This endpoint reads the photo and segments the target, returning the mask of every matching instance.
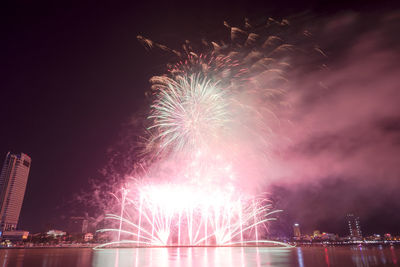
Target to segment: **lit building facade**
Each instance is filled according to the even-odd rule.
[[[94,237],[92,233],[86,233],[84,236],[84,241],[86,242],[88,242],[94,239],[92,238]]]
[[[15,230],[11,231],[7,231],[3,232],[1,237],[0,239],[4,240],[17,241],[23,241],[28,239],[29,233],[28,231],[18,231]]]
[[[350,237],[354,239],[360,239],[362,238],[362,234],[360,226],[360,222],[359,217],[358,217],[353,214],[348,214],[347,217],[348,224]]]
[[[318,230],[314,230],[313,233],[313,237],[315,238],[319,238],[321,236],[321,232]]]
[[[300,226],[298,223],[295,223],[293,226],[294,237],[296,238],[300,238],[301,237]]]
[[[8,152],[5,159],[0,175],[0,228],[1,232],[15,230],[17,226],[26,188],[31,162],[31,158],[27,155],[23,153],[15,154]]]
[[[61,237],[66,235],[66,232],[59,230],[49,230],[46,234],[46,235],[54,238]]]

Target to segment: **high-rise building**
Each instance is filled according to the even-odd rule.
[[[301,236],[300,227],[298,223],[296,223],[293,225],[294,237],[296,238],[300,238]]]
[[[23,153],[15,154],[8,152],[5,159],[0,175],[0,232],[15,230],[17,226],[25,192],[31,163],[31,158],[27,155]]]
[[[362,234],[360,226],[360,222],[359,217],[358,217],[353,214],[347,214],[347,218],[349,230],[350,237],[355,239],[359,239],[362,238]]]

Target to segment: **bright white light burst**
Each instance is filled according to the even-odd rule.
[[[153,125],[149,127],[150,130],[155,129],[156,133],[152,141],[160,144],[160,151],[166,150],[176,152],[192,152],[196,149],[200,149],[211,144],[216,142],[223,134],[228,124],[232,119],[230,115],[229,106],[230,97],[227,91],[222,89],[217,82],[211,80],[198,74],[194,74],[189,76],[180,76],[175,80],[166,77],[164,81],[165,87],[159,88],[156,94],[156,99],[151,107],[152,108],[151,115],[148,117],[154,121]]]

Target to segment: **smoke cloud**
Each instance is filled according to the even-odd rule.
[[[252,155],[255,147],[261,147],[255,139],[244,143],[238,165],[240,174],[247,178],[240,182],[242,186],[269,192],[275,207],[283,210],[280,223],[286,234],[292,222],[297,221],[311,229],[325,224],[328,231],[340,231],[345,228],[340,222],[346,213],[355,212],[365,219],[370,219],[386,206],[386,215],[399,205],[396,195],[400,188],[400,90],[399,86],[400,68],[400,54],[397,50],[400,43],[395,26],[399,24],[400,13],[393,13],[382,16],[368,16],[352,13],[345,13],[329,18],[310,18],[297,27],[315,43],[314,50],[324,59],[317,62],[310,60],[296,62],[288,72],[288,82],[283,104],[273,110],[279,122],[273,121],[271,141],[267,158],[257,158],[258,154]],[[155,168],[153,162],[139,161],[141,145],[147,142],[137,128],[142,128],[146,112],[141,112],[130,126],[126,127],[120,143],[110,150],[112,161],[102,175],[113,177],[104,187],[97,186],[93,203],[107,199],[106,205],[100,206],[107,210],[113,209],[109,192],[118,188],[121,182],[129,181],[129,176],[151,171]],[[140,37],[150,48],[152,44],[147,38]],[[236,36],[242,33],[234,27]],[[257,54],[249,52],[247,59]],[[246,147],[250,147],[251,153],[247,153]],[[162,162],[155,165],[160,167]]]
[[[399,80],[400,74],[399,53],[400,41],[394,26],[399,24],[399,12],[373,18],[350,13],[342,14],[330,19],[325,19],[315,38],[327,56],[326,69],[311,72],[299,71],[296,78],[291,80],[291,89],[288,93],[287,100],[290,105],[290,112],[281,118],[287,124],[281,127],[280,132],[283,136],[287,136],[289,141],[276,149],[277,152],[269,164],[267,181],[272,188],[277,187],[288,195],[289,199],[284,201],[283,207],[292,211],[302,220],[316,226],[322,221],[340,219],[348,212],[356,211],[365,219],[373,216],[377,209],[392,209],[400,206],[396,195],[400,188],[400,95]],[[295,205],[297,212],[291,206]]]

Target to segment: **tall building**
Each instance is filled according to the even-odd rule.
[[[301,236],[300,227],[298,223],[295,223],[293,227],[294,235],[295,238],[300,238]]]
[[[353,214],[347,214],[347,218],[349,230],[350,237],[355,239],[359,239],[362,238],[362,234],[360,226],[360,222],[359,217],[358,217]]]
[[[27,155],[23,153],[15,154],[8,152],[5,159],[0,175],[0,232],[15,230],[17,226],[25,192],[31,163],[31,158]]]

